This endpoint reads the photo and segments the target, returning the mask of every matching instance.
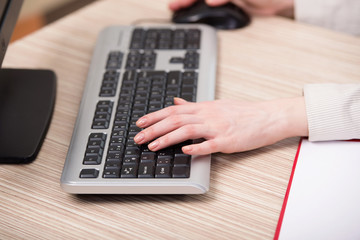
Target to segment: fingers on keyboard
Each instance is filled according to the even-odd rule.
[[[171,116],[175,116],[181,114],[193,114],[196,109],[197,108],[193,105],[193,103],[186,102],[187,104],[176,105],[165,108],[155,112],[150,113],[140,118],[137,122],[136,125],[142,128],[145,128],[154,124],[162,120]]]
[[[207,133],[206,128],[206,126],[201,124],[188,124],[184,126],[183,126],[160,137],[148,145],[150,150],[155,151],[186,141],[188,139],[197,139],[205,137],[205,138],[209,136],[207,136],[203,135]]]

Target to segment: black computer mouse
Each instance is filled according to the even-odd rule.
[[[241,28],[247,26],[250,22],[250,17],[240,8],[234,4],[228,3],[224,5],[213,7],[207,5],[204,0],[197,0],[192,6],[182,9],[175,11],[171,20],[175,23],[202,23],[207,24],[219,29],[232,29]]]

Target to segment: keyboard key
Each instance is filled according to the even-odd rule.
[[[141,178],[152,178],[154,177],[155,167],[154,163],[148,162],[143,162],[145,163],[140,163],[138,177]]]
[[[109,146],[108,151],[109,153],[113,153],[122,152],[124,148],[124,145],[121,143],[117,143],[119,144],[112,144]]]
[[[130,155],[129,157],[129,155],[125,155],[123,162],[124,166],[127,165],[137,165],[139,162],[139,158],[138,156],[134,156]]]
[[[108,159],[107,161],[106,159],[105,166],[105,170],[110,170],[107,168],[116,168],[120,169],[122,164],[122,161],[119,159]]]
[[[181,76],[181,72],[179,71],[172,71],[168,73],[167,80],[167,85],[179,86],[180,84]]]
[[[126,137],[119,136],[115,136],[113,134],[110,140],[110,145],[125,144],[126,139],[124,138]]]
[[[164,166],[160,165],[158,165],[157,167],[156,165],[155,178],[171,178],[171,166],[169,165]]]
[[[109,125],[108,121],[107,121],[103,119],[95,119],[92,126],[92,129],[106,129],[110,126]]]
[[[99,165],[101,162],[101,157],[98,155],[93,155],[95,156],[89,155],[91,156],[85,156],[83,162],[84,165]]]
[[[181,63],[182,64],[184,60],[184,58],[180,57],[173,57],[168,61],[171,63],[176,64]]]
[[[97,147],[103,148],[104,146],[104,141],[100,140],[90,140],[88,143],[88,148]]]
[[[140,156],[140,151],[138,147],[128,147],[127,149],[126,147],[125,154],[127,155]]]
[[[181,94],[181,98],[182,98],[187,101],[191,102],[195,102],[196,100],[194,95],[189,93],[183,93],[185,94]]]
[[[154,162],[156,159],[156,153],[152,152],[142,152],[141,155],[141,162],[149,162],[147,161]]]
[[[157,161],[157,165],[171,165],[173,158],[173,149],[169,148],[167,149],[163,149],[159,151],[158,152]]]
[[[190,176],[190,166],[186,165],[181,165],[183,166],[175,166],[173,167],[172,176],[174,178],[189,178]]]
[[[171,164],[173,157],[171,156],[158,156],[157,163],[158,167],[160,165],[171,165]]]
[[[133,164],[135,165],[124,165],[121,171],[121,177],[124,178],[136,178],[137,176],[137,165]]]
[[[121,152],[108,152],[107,156],[107,160],[118,160],[122,161],[123,157],[123,153]]]
[[[196,86],[196,79],[194,78],[184,78],[183,81],[183,87],[184,85],[187,86]]]
[[[184,154],[175,154],[174,159],[174,165],[188,165],[190,161],[191,157],[190,155]]]
[[[91,133],[89,136],[89,140],[100,140],[105,141],[106,138],[106,134],[102,133]]]
[[[98,147],[90,147],[92,148],[87,148],[86,152],[86,156],[101,156],[103,151],[102,148]]]
[[[83,178],[97,178],[99,173],[100,172],[96,169],[82,169],[80,173],[80,176],[78,177]]]
[[[177,148],[176,150],[175,148],[174,160],[173,164],[176,165],[189,165],[190,163],[191,156],[182,152],[181,148]]]
[[[109,168],[105,170],[104,169],[103,177],[106,178],[119,178],[120,176],[120,169],[118,168]]]

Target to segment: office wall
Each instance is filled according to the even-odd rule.
[[[19,39],[39,29],[47,24],[56,20],[86,5],[96,0],[92,0],[34,0],[24,0],[24,1],[17,24],[12,37],[12,41]]]

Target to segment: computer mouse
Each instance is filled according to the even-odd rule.
[[[241,8],[232,3],[228,3],[224,5],[213,7],[207,5],[204,0],[200,0],[195,2],[192,6],[182,9],[178,10],[173,13],[172,20],[175,23],[202,23],[210,25],[218,29],[234,29],[241,28],[246,26],[250,23],[250,19],[249,15],[244,12]]]

